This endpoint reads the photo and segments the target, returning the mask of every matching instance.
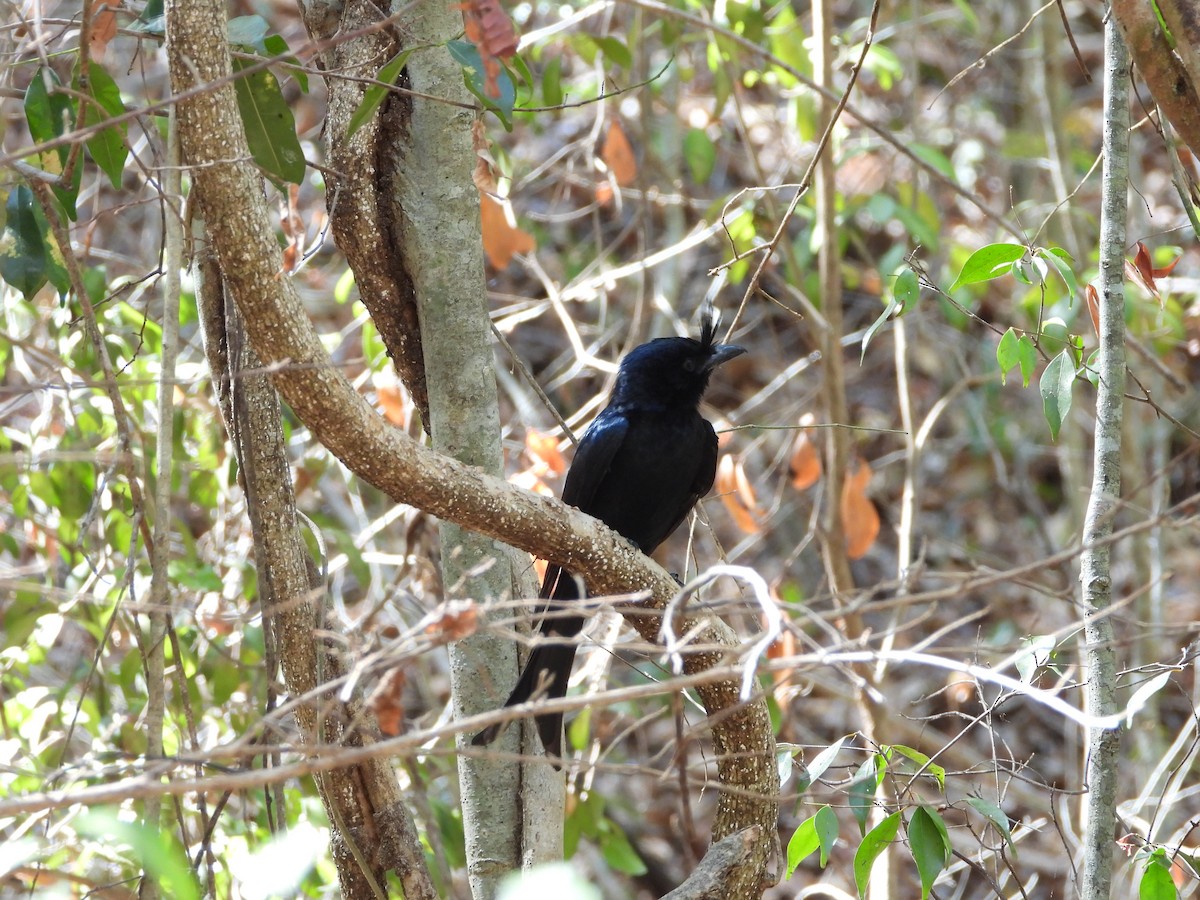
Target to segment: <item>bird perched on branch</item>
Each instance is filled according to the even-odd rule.
[[[658,338],[634,348],[622,361],[608,405],[592,423],[579,444],[563,488],[562,500],[599,519],[636,545],[644,554],[650,554],[681,524],[697,502],[713,486],[717,465],[717,438],[711,425],[697,410],[714,369],[746,351],[740,346],[715,343],[716,322],[710,310],[705,310],[700,340],[682,337]],[[539,595],[545,601],[539,633],[552,640],[535,645],[523,673],[504,706],[518,705],[536,697],[559,698],[565,695],[576,651],[574,639],[581,631],[585,618],[572,610],[581,593],[578,580],[558,565],[549,565]],[[548,756],[561,757],[562,713],[548,713],[536,716],[539,735]],[[476,734],[473,745],[490,744],[503,727],[497,724]]]

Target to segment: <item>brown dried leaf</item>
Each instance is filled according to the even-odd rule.
[[[90,51],[93,58],[99,60],[103,59],[109,42],[116,35],[118,27],[116,11],[121,7],[121,3],[110,0],[90,0],[89,5],[94,8],[100,7],[94,11],[89,35]]]
[[[478,626],[478,610],[473,600],[445,602],[435,611],[434,616],[424,629],[425,633],[437,643],[445,643],[461,640],[475,633]]]
[[[1097,335],[1100,333],[1099,317],[1099,297],[1098,292],[1094,286],[1090,283],[1085,286],[1085,296],[1091,320]]]
[[[600,155],[618,185],[623,186],[631,184],[636,180],[638,169],[635,152],[619,121],[614,120],[608,130]],[[597,199],[600,199],[598,190]]]
[[[300,215],[298,205],[299,193],[299,185],[289,185],[286,207],[281,216],[281,229],[287,240],[287,245],[283,251],[283,268],[285,272],[294,272],[301,259],[306,235],[303,221]]]
[[[559,440],[552,435],[531,429],[527,429],[525,447],[526,451],[535,462],[540,464],[544,469],[557,475],[563,474],[567,468],[567,463],[559,449]]]
[[[518,39],[512,21],[503,10],[499,0],[471,0],[461,5],[464,11],[465,29],[470,40],[477,45],[482,55],[488,55],[504,59],[514,56],[518,47]]]
[[[366,701],[366,707],[374,714],[382,733],[388,736],[397,736],[403,732],[404,707],[402,697],[407,678],[405,668],[397,667],[387,672],[374,688]]]
[[[881,524],[879,514],[866,492],[872,474],[868,465],[860,459],[856,469],[848,474],[843,486],[841,507],[847,554],[850,559],[858,559],[865,555],[874,543],[879,533]]]
[[[484,250],[491,265],[498,270],[506,269],[514,255],[532,252],[537,246],[536,241],[533,237],[516,226],[508,200],[501,201],[491,194],[480,192],[482,233]]]
[[[723,503],[740,530],[747,534],[761,534],[762,528],[760,523],[761,513],[757,506],[756,496],[745,474],[743,463],[729,454],[723,454],[720,460],[716,480],[716,488]]]
[[[476,161],[472,176],[472,180],[481,193],[495,194],[497,189],[494,173],[497,167],[494,159],[490,151],[490,142],[487,136],[485,124],[483,118],[476,118],[472,125],[472,142],[473,150],[476,156]]]
[[[393,375],[381,372],[374,375],[373,380],[376,390],[377,401],[387,419],[402,430],[407,429],[411,414],[414,407],[412,401],[402,383]]]
[[[800,430],[794,442],[789,468],[792,486],[798,490],[804,491],[817,483],[822,473],[822,465],[819,451],[811,439],[807,430]],[[805,419],[812,419],[811,415],[805,415]],[[803,418],[800,424],[805,424]]]

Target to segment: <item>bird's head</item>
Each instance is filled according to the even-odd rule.
[[[685,337],[659,338],[640,345],[628,353],[621,362],[613,397],[615,402],[633,402],[667,408],[696,408],[706,389],[710,375],[720,365],[746,352],[741,346],[715,343],[716,323],[711,316],[705,316],[699,340]]]

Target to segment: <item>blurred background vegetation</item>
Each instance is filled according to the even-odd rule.
[[[490,163],[483,205],[492,323],[576,431],[599,409],[620,354],[649,337],[692,332],[701,300],[712,292],[747,355],[721,370],[707,401],[724,443],[719,487],[662,553],[667,569],[689,575],[721,560],[761,572],[790,622],[774,656],[797,664],[764,678],[777,719],[783,781],[781,841],[828,803],[842,835],[825,868],[813,854],[770,897],[790,897],[817,883],[853,894],[863,780],[877,779],[910,830],[919,809],[936,810],[951,848],[937,897],[1066,896],[1078,831],[1084,732],[1044,705],[958,673],[891,658],[876,663],[881,747],[861,738],[859,682],[816,655],[846,648],[916,652],[997,669],[1077,703],[1080,681],[1077,551],[1090,480],[1094,387],[1081,372],[1060,430],[1048,421],[1042,371],[1065,350],[1082,366],[1097,346],[1085,285],[1096,278],[1103,8],[1095,3],[885,2],[867,54],[867,4],[836,3],[838,84],[862,57],[857,86],[834,134],[845,361],[853,477],[842,501],[857,593],[834,604],[821,558],[819,448],[825,443],[816,218],[810,192],[787,214],[818,137],[807,3],[602,2],[511,5],[522,43],[484,120]],[[58,193],[116,381],[107,383],[79,301],[64,299],[64,270],[17,161],[61,172],[70,155],[22,152],[64,130],[48,78],[70,86],[80,50],[78,3],[6,4],[2,76],[5,215],[0,328],[0,798],[99,783],[145,769],[145,646],[150,564],[130,500],[130,471],[152,492],[163,263],[166,71],[157,9],[125,5],[107,38],[91,40],[92,91],[111,117],[141,111],[93,137],[74,164],[79,186]],[[1116,895],[1133,896],[1147,847],[1194,848],[1197,727],[1194,657],[1200,577],[1196,529],[1200,256],[1149,96],[1134,100],[1127,312],[1131,372],[1113,574],[1122,698],[1167,672],[1125,739],[1117,837],[1129,835]],[[171,623],[164,755],[220,747],[260,727],[268,678],[245,502],[213,392],[185,271],[171,479]],[[111,838],[121,808],[49,810],[0,818],[3,896],[132,896],[147,857],[188,861],[217,897],[336,896],[323,810],[307,778],[281,790],[169,799],[174,828],[149,849]],[[571,727],[567,852],[604,897],[655,897],[677,884],[705,850],[711,807],[703,745],[677,745],[676,707],[663,697],[584,711]],[[294,279],[333,359],[393,423],[418,438],[422,427],[327,231],[322,151],[325,91],[295,4],[233,2],[231,39],[244,60],[292,54],[269,69],[308,165],[296,181],[260,157]],[[327,625],[351,661],[408,632],[442,601],[435,521],[361,483],[287,417],[298,502],[324,539],[332,606]],[[558,493],[570,445],[505,348],[496,348],[507,472],[519,485]],[[452,742],[438,741],[400,766],[442,893],[464,897],[464,852]],[[602,618],[575,674],[581,692],[663,676],[659,658],[624,644],[615,619]],[[449,721],[449,680],[443,651],[410,659],[389,708],[408,733]],[[984,281],[959,277],[978,249],[995,244],[1026,246]],[[760,624],[730,585],[726,610],[745,634]],[[837,631],[848,606],[862,621],[853,645]],[[1186,895],[1196,876],[1182,856],[1171,873]],[[134,437],[125,445],[111,391],[115,385]],[[749,294],[763,242],[780,237]],[[923,895],[911,861],[900,897]],[[484,84],[464,41],[465,78]]]

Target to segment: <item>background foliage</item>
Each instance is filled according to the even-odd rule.
[[[497,349],[508,469],[519,484],[558,492],[568,444],[516,366],[521,361],[576,430],[597,410],[622,351],[651,336],[686,331],[719,272],[719,301],[749,354],[723,370],[709,397],[725,443],[719,488],[665,552],[665,565],[687,576],[718,560],[752,568],[765,578],[790,623],[764,679],[778,715],[788,879],[774,897],[819,882],[854,893],[884,846],[900,846],[902,896],[1064,896],[1076,850],[1083,733],[1077,723],[1014,690],[921,662],[918,653],[1000,672],[1076,704],[1080,683],[1077,553],[1089,475],[1093,393],[1086,367],[1096,343],[1086,285],[1096,277],[1101,7],[939,3],[886,4],[864,57],[869,9],[849,1],[838,8],[840,77],[862,59],[857,87],[835,133],[847,382],[855,473],[842,502],[859,594],[832,602],[821,560],[817,508],[827,501],[815,451],[829,422],[819,399],[821,295],[814,254],[821,240],[809,194],[788,210],[817,140],[808,11],[799,3],[518,4],[510,10],[524,38],[490,98],[482,58],[468,41],[413,52],[451,52],[487,106],[482,197],[493,322],[513,350]],[[149,561],[132,485],[152,497],[164,217],[176,215],[161,193],[167,92],[158,9],[92,10],[84,43],[78,4],[28,4],[5,31],[0,338],[0,796],[97,783],[144,769]],[[1135,108],[1129,297],[1130,367],[1125,483],[1114,548],[1114,596],[1123,694],[1144,703],[1125,737],[1117,892],[1194,890],[1195,640],[1198,338],[1194,240],[1155,116]],[[164,754],[194,757],[264,731],[266,663],[244,504],[197,335],[194,300],[184,286],[170,511],[172,589]],[[127,897],[137,872],[157,859],[162,882],[223,897],[334,893],[322,808],[306,780],[272,792],[180,797],[166,803],[174,827],[160,837],[130,825],[135,802],[88,812],[75,808],[1,818],[6,891],[73,896],[95,887]],[[296,280],[334,358],[399,428],[421,430],[324,225],[321,84],[294,7],[236,3],[229,35],[242,71],[238,99]],[[675,885],[704,850],[710,801],[700,717],[664,697],[583,711],[574,721],[567,850],[604,896],[654,896]],[[352,661],[412,631],[441,600],[433,522],[359,484],[288,419],[298,498],[325,543],[334,632]],[[464,862],[452,744],[441,742],[401,765],[443,892],[459,893]],[[448,719],[448,679],[441,653],[417,655],[375,703],[413,732]],[[660,658],[602,617],[577,678],[584,692],[665,675]],[[80,258],[90,304],[68,295],[65,259],[27,181],[31,166],[60,176],[55,207]],[[759,623],[734,583],[709,596],[747,632]],[[870,690],[887,714],[874,745],[863,738],[857,710]],[[871,685],[827,655],[848,648],[876,654]],[[839,632],[848,608],[863,618],[862,639],[850,647]],[[88,137],[35,153],[32,148],[81,127]],[[755,248],[778,238],[760,275]],[[393,84],[404,62],[396,60],[377,79]],[[310,859],[300,871],[271,860]]]

